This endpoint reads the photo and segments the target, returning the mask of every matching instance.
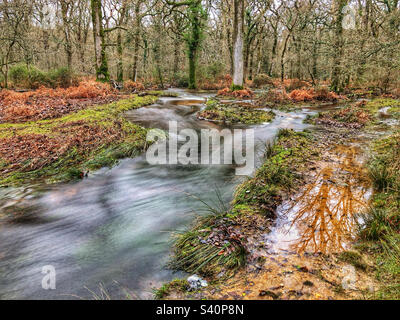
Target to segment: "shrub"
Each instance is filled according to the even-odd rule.
[[[400,88],[395,88],[397,89],[393,89],[391,92],[391,95],[395,98],[399,99],[400,97]],[[0,77],[0,81],[1,83],[1,79]]]
[[[311,90],[295,89],[289,94],[289,98],[296,102],[299,102],[312,101],[314,97],[313,98],[312,92]]]
[[[252,97],[254,93],[249,89],[244,89],[232,91],[232,90],[228,88],[223,88],[225,89],[219,90],[217,95],[220,96],[232,97],[244,99],[242,98],[250,98]]]
[[[19,87],[30,89],[37,89],[42,86],[56,88],[60,87],[65,88],[78,85],[78,79],[69,68],[63,67],[47,72],[47,73],[42,71],[34,66],[28,66],[21,64],[19,64],[12,67],[9,74],[11,80],[14,86]]]
[[[273,85],[273,81],[272,80],[268,75],[264,74],[259,74],[257,75],[256,75],[253,81],[253,85],[255,88],[259,88],[265,86],[271,86]]]
[[[128,80],[124,82],[124,89],[127,91],[135,92],[137,91],[141,91],[145,90],[145,89],[144,85],[140,82],[135,82],[131,80]]]
[[[175,75],[174,76],[173,84],[178,87],[181,88],[187,88],[189,85],[189,83],[187,75],[183,73],[179,73]]]
[[[309,82],[297,79],[286,79],[283,81],[283,85],[287,91],[292,91],[298,89],[302,89],[311,87],[311,85]]]
[[[221,90],[225,88],[230,86],[232,82],[232,77],[228,74],[217,78],[213,80],[205,80],[201,81],[199,87],[204,90]]]
[[[283,88],[274,88],[276,89],[271,89],[266,93],[263,94],[259,99],[261,104],[269,103],[276,104],[282,104],[289,103],[290,101],[289,97],[286,92],[287,91]]]
[[[9,75],[14,85],[18,86],[32,89],[36,89],[41,86],[45,86],[49,84],[49,79],[47,75],[39,69],[34,66],[28,66],[21,64],[17,64],[19,65],[13,66],[10,70]]]
[[[78,79],[70,69],[66,67],[62,67],[57,69],[56,69],[48,73],[48,77],[50,81],[53,88],[59,88],[57,87],[66,88],[78,85]]]
[[[327,87],[322,87],[315,90],[313,88],[307,89],[296,89],[291,92],[290,91],[289,97],[295,102],[301,102],[317,100],[318,101],[328,101],[332,102],[342,98],[335,93],[330,91]]]
[[[315,100],[324,101],[336,101],[340,99],[340,96],[335,93],[331,91],[326,87],[318,87],[314,92],[314,98]]]

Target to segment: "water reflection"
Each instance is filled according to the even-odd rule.
[[[343,251],[352,239],[356,226],[356,219],[355,214],[361,212],[366,208],[370,194],[366,176],[357,160],[357,149],[353,147],[336,146],[331,162],[322,162],[322,168],[316,175],[313,183],[306,185],[300,193],[293,199],[284,203],[279,209],[279,218],[276,227],[271,235],[272,250],[287,250],[299,253],[309,252],[314,253],[326,253]]]

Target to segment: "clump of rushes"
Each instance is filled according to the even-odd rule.
[[[187,280],[176,279],[166,284],[155,290],[154,291],[154,298],[158,300],[160,300],[168,296],[171,292],[175,291],[176,292],[184,292],[188,290],[190,286]]]
[[[7,123],[0,124],[0,185],[4,186],[13,185],[44,180],[49,183],[72,180],[83,177],[89,171],[105,166],[113,166],[119,159],[132,156],[142,151],[147,147],[146,138],[147,130],[126,120],[122,115],[123,112],[156,102],[157,97],[153,96],[140,97],[132,96],[132,98],[122,100],[106,105],[96,106],[67,115],[60,118],[13,124]]]
[[[382,285],[377,298],[384,299],[400,299],[400,132],[393,135],[376,141],[372,145],[373,156],[369,162],[369,168],[370,176],[374,186],[375,192],[372,201],[370,211],[362,215],[359,234],[364,246],[376,261],[377,270],[376,274],[378,279]]]
[[[302,179],[301,175],[295,172],[306,165],[307,161],[314,159],[317,155],[313,150],[313,140],[311,135],[307,133],[298,133],[291,130],[281,130],[274,146],[268,148],[269,157],[263,166],[259,168],[254,177],[245,182],[237,188],[231,207],[218,210],[213,210],[211,215],[200,217],[193,226],[187,231],[176,235],[173,260],[169,263],[171,268],[183,270],[190,273],[195,273],[212,278],[222,273],[226,276],[233,274],[236,270],[245,265],[248,251],[247,244],[247,237],[256,234],[259,226],[267,227],[271,217],[275,215],[275,210],[282,200],[282,194]]]
[[[259,124],[269,122],[275,118],[275,114],[271,111],[267,111],[258,109],[253,106],[244,104],[240,105],[236,104],[223,104],[215,100],[209,100],[207,103],[207,107],[202,111],[197,114],[198,118],[210,121],[221,122],[235,124],[239,123],[244,124]]]
[[[186,232],[176,234],[174,246],[174,256],[169,265],[172,269],[179,270],[183,270],[189,273],[195,273],[208,277],[214,276],[222,272],[229,274],[229,272],[242,267],[245,263],[246,251],[243,241],[243,235],[237,232],[234,227],[237,223],[232,219],[226,218],[229,212],[213,210],[212,214],[198,218],[193,226]]]

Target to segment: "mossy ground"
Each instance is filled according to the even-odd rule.
[[[321,112],[316,116],[311,117],[306,121],[310,123],[327,125],[339,127],[344,127],[358,129],[365,127],[373,128],[380,123],[380,117],[385,116],[381,110],[385,110],[386,115],[394,117],[400,117],[400,101],[389,98],[378,98],[370,101],[363,100],[358,102],[353,102],[342,105],[344,107],[334,110]]]
[[[360,250],[364,251],[375,260],[377,278],[382,286],[374,298],[383,299],[400,299],[400,173],[400,131],[388,137],[381,138],[373,142],[370,149],[372,154],[368,165],[371,178],[374,184],[375,193],[372,200],[370,211],[362,217],[365,222],[360,231],[360,237],[361,241]]]
[[[280,204],[282,194],[290,191],[302,177],[301,173],[302,169],[306,166],[308,161],[318,156],[318,151],[313,146],[313,139],[311,134],[306,132],[295,132],[291,130],[281,130],[278,135],[276,144],[272,146],[267,146],[266,151],[267,160],[257,171],[254,178],[250,179],[239,186],[236,191],[233,203],[233,208],[234,212],[240,212],[243,205],[248,210],[250,209],[256,212],[269,216],[273,216],[276,208]]]
[[[28,182],[35,182],[39,180],[44,180],[48,183],[71,180],[83,177],[84,172],[106,166],[112,166],[121,158],[132,156],[146,148],[146,136],[147,130],[124,119],[123,112],[153,103],[158,97],[150,95],[143,97],[134,96],[110,104],[93,107],[73,113],[60,118],[14,124],[6,123],[0,124],[0,138],[4,140],[11,139],[23,139],[27,137],[35,137],[42,138],[52,141],[70,141],[53,154],[52,158],[42,157],[39,151],[35,157],[20,160],[16,159],[11,163],[3,158],[0,159],[0,186],[18,185]],[[74,132],[84,132],[89,129],[99,133],[100,139],[74,136]],[[83,140],[75,143],[74,139]]]
[[[207,103],[207,107],[202,111],[198,113],[198,117],[202,119],[219,122],[230,123],[234,124],[238,123],[243,124],[259,124],[268,122],[272,121],[275,117],[274,113],[270,111],[260,110],[253,107],[235,104],[223,104],[215,100],[209,100]]]

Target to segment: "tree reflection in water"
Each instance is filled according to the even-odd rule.
[[[345,250],[346,244],[352,240],[356,226],[355,214],[364,210],[367,205],[369,189],[365,174],[356,159],[357,150],[353,147],[336,146],[335,151],[335,158],[330,162],[324,162],[321,171],[316,175],[315,182],[306,186],[295,199],[282,206],[283,213],[288,220],[285,225],[285,229],[279,237],[284,241],[288,241],[288,249],[299,253],[310,252],[317,253],[339,252]]]

